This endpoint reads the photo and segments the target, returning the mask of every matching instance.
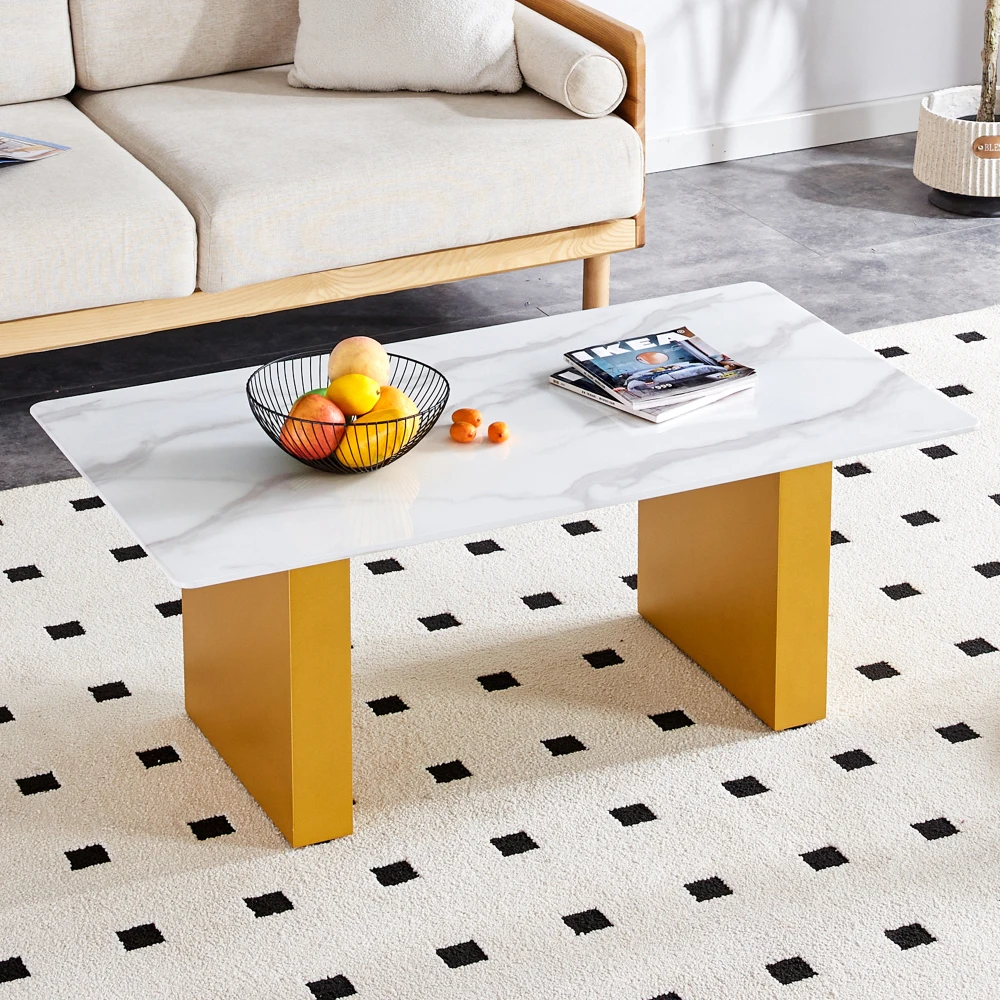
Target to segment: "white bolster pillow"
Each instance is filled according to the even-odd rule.
[[[614,111],[625,97],[627,85],[626,73],[618,59],[596,44],[520,3],[515,3],[514,19],[516,48],[521,72],[529,87],[583,117],[594,118],[605,116]]]

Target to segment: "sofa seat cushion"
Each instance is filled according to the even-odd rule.
[[[3,107],[4,131],[67,145],[72,149],[38,162],[0,168],[0,189],[4,251],[0,256],[0,321],[139,300],[191,294],[195,284],[196,238],[194,221],[179,199],[155,176],[64,98]]]
[[[354,93],[296,89],[286,84],[288,66],[103,93],[77,93],[79,106],[177,193],[197,220],[199,233],[198,287],[209,293],[283,277],[636,215],[643,201],[643,149],[637,133],[619,117],[585,119],[528,89],[512,95],[475,94]]]

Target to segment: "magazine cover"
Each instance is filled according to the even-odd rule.
[[[4,166],[19,163],[36,161],[56,154],[69,148],[65,146],[24,137],[0,132],[0,166]]]
[[[657,423],[685,414],[738,392],[752,387],[752,380],[742,380],[726,383],[711,395],[689,396],[671,399],[668,404],[641,409],[635,409],[618,397],[603,389],[576,369],[567,369],[552,374],[548,380],[554,385],[639,418]]]
[[[564,356],[577,369],[635,409],[660,405],[682,396],[711,394],[718,384],[753,378],[754,370],[735,361],[698,338],[686,326],[677,329],[614,343],[595,346],[568,353]]]

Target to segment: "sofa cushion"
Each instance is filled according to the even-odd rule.
[[[530,87],[584,117],[599,117],[613,112],[624,99],[627,89],[627,76],[620,61],[595,43],[519,3],[515,3],[514,19],[518,61],[525,81]]]
[[[212,292],[287,276],[632,216],[641,208],[644,181],[642,145],[636,132],[618,116],[586,120],[528,89],[512,95],[466,95],[339,92],[290,88],[286,67],[75,97],[81,108],[176,191],[199,222],[199,288]]]
[[[197,77],[289,62],[293,57],[298,21],[298,0],[69,0],[79,86],[92,90],[121,88],[147,83]]]
[[[68,144],[72,149],[39,162],[5,167],[0,172],[4,251],[0,256],[0,321],[137,300],[186,295],[194,290],[196,248],[195,223],[181,202],[162,183],[64,98],[5,107],[2,116],[5,128],[11,132]]]
[[[75,74],[67,4],[67,0],[0,0],[0,105],[42,100],[61,96],[69,92],[74,84]],[[15,131],[4,123],[3,131]]]
[[[514,0],[300,0],[300,23],[295,52],[295,65],[288,78],[291,85],[340,90],[381,91],[407,90],[470,93],[489,91],[509,93],[518,91],[522,86],[514,40]]]

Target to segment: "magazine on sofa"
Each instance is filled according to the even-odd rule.
[[[616,396],[603,389],[576,369],[567,369],[553,374],[548,378],[552,384],[595,401],[652,422],[660,423],[680,416],[738,392],[752,387],[752,380],[742,380],[728,383],[712,395],[689,396],[672,400],[666,404],[642,409],[635,409]]]
[[[0,166],[6,166],[18,163],[32,162],[43,159],[69,149],[70,147],[49,142],[6,133],[0,132]]]
[[[722,394],[723,387],[738,382],[753,383],[756,372],[700,340],[685,326],[676,329],[613,343],[594,346],[567,353],[565,357],[572,366],[634,411],[659,406],[676,400],[707,396],[714,398]]]

